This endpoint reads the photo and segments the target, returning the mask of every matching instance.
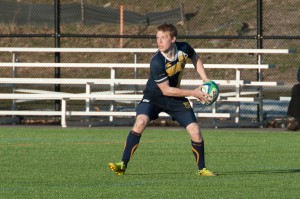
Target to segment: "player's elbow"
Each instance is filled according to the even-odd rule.
[[[169,84],[164,82],[165,83],[158,84],[158,86],[165,97],[166,96],[173,96],[174,92],[174,88],[169,86]]]
[[[162,92],[164,96],[171,96],[171,91],[170,93],[169,89],[161,89]]]

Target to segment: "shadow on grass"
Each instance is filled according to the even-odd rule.
[[[269,170],[251,171],[241,171],[223,172],[216,172],[217,176],[230,175],[236,175],[253,174],[266,174],[283,173],[281,174],[288,173],[300,173],[300,169],[284,169],[280,170]],[[155,172],[151,173],[135,173],[125,174],[128,175],[135,176],[133,175],[141,176],[146,175],[144,176],[151,175],[185,175],[188,173],[186,172]]]
[[[268,170],[252,171],[234,171],[230,172],[218,173],[218,175],[232,175],[249,174],[266,174],[283,173],[296,173],[300,172],[300,169],[284,169],[280,170]]]

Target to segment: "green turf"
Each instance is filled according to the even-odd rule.
[[[208,168],[220,175],[216,177],[199,177],[195,175],[196,167],[190,144],[190,139],[183,129],[173,128],[148,128],[143,135],[139,146],[124,176],[115,176],[107,167],[107,162],[120,160],[124,142],[127,136],[129,128],[66,128],[0,128],[0,198],[31,198],[134,198],[256,198],[299,198],[300,192],[300,134],[296,132],[289,132],[270,129],[247,130],[243,129],[223,129],[217,130],[203,129],[206,145],[206,161]]]

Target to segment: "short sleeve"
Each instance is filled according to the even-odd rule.
[[[161,83],[167,80],[168,80],[168,76],[165,69],[165,63],[162,61],[156,59],[152,59],[150,63],[150,72],[152,77],[156,83]]]
[[[193,59],[196,54],[196,50],[195,52],[194,48],[192,48],[187,42],[186,45],[186,53],[187,51],[188,58]]]

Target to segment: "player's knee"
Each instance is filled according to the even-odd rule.
[[[148,122],[147,123],[147,119],[145,118],[137,118],[135,125],[139,127],[146,127]]]
[[[200,131],[200,129],[197,123],[193,123],[189,124],[186,128],[186,130],[190,133],[199,133]]]
[[[191,124],[186,127],[186,129],[190,136],[193,141],[198,142],[202,142],[203,140],[203,138],[199,127],[198,124],[194,123]]]
[[[133,129],[138,132],[140,133],[145,129],[149,122],[149,118],[147,116],[139,115],[136,119],[134,126],[134,128]]]

